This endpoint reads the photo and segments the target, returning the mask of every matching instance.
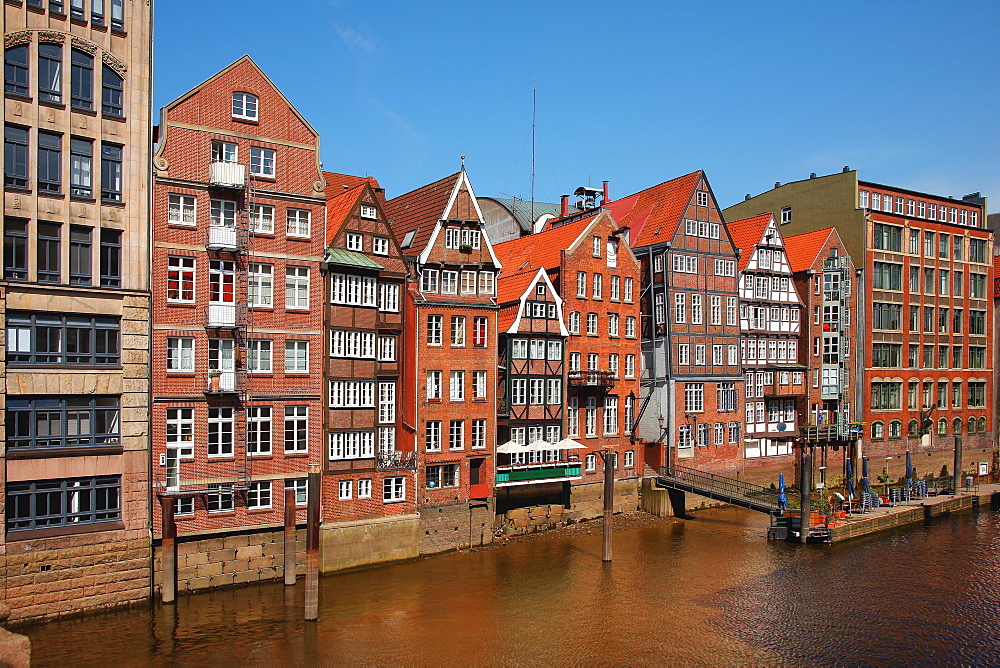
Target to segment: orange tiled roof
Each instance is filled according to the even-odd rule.
[[[509,275],[504,274],[497,280],[497,302],[501,307],[498,317],[499,332],[506,332],[516,319],[519,307],[518,301],[534,280],[538,271],[536,267]]]
[[[603,204],[603,207],[610,210],[614,219],[619,225],[631,227],[632,232],[633,248],[669,241],[673,236],[686,208],[691,200],[694,189],[703,176],[703,171],[699,170],[689,174],[673,179],[647,189],[633,195]]]
[[[791,236],[785,237],[785,248],[789,263],[793,272],[804,271],[813,267],[817,257],[831,234],[835,233],[835,228],[830,227]]]
[[[328,198],[336,197],[348,190],[366,182],[371,183],[374,188],[379,189],[380,187],[377,180],[373,177],[363,177],[324,171],[322,176],[326,179],[325,196]]]
[[[328,196],[326,203],[327,215],[327,229],[325,241],[327,245],[331,244],[334,238],[343,225],[345,218],[349,215],[357,201],[364,191],[366,182],[362,181],[357,185],[333,197]]]
[[[401,242],[410,230],[417,230],[408,248],[403,249],[403,254],[416,255],[422,251],[428,242],[435,226],[444,214],[447,205],[461,171],[399,196],[385,202],[383,209],[397,238]]]
[[[755,246],[761,242],[764,232],[774,215],[769,213],[755,215],[751,217],[726,223],[734,246],[742,251],[739,260],[738,268],[741,272],[746,268]]]
[[[518,272],[532,270],[557,268],[561,262],[561,252],[569,247],[593,221],[592,216],[584,219],[549,229],[539,233],[501,243],[493,248],[505,271]]]

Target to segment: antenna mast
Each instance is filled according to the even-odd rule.
[[[531,172],[530,195],[531,199],[530,210],[531,223],[533,227],[535,220],[534,211],[535,196],[534,192],[535,178],[535,139],[536,117],[536,103],[537,79],[533,78],[533,94],[532,117],[532,139]]]

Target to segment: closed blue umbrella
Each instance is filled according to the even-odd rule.
[[[869,474],[869,468],[868,457],[863,458],[862,479],[861,483],[862,485],[862,489],[866,494],[871,494],[870,482],[868,478]]]
[[[853,501],[855,497],[856,493],[853,477],[853,468],[852,461],[849,457],[846,461],[846,491],[848,500]]]
[[[908,487],[913,487],[913,469],[911,459],[911,455],[910,451],[906,451],[906,478]]]
[[[788,501],[785,489],[785,482],[783,473],[779,474],[778,491],[778,503],[779,509],[783,509],[788,507]]]

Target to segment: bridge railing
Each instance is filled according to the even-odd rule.
[[[675,465],[667,467],[661,467],[659,471],[661,476],[689,483],[715,492],[756,501],[760,501],[778,507],[778,490],[752,483],[681,466]]]

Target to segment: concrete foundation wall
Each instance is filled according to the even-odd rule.
[[[10,623],[36,618],[68,615],[147,600],[150,590],[150,549],[148,539],[59,547],[50,546],[37,551],[23,551],[0,557],[0,578],[4,583],[4,603],[11,609]]]
[[[513,509],[496,517],[496,531],[506,537],[556,529],[564,526],[567,514],[564,506],[555,504],[533,506]]]
[[[284,539],[283,531],[268,530],[232,535],[187,539],[179,536],[177,546],[177,592],[201,590],[222,586],[268,580],[283,577]],[[305,528],[298,530],[296,536],[296,569],[298,574],[304,574],[305,564]],[[159,596],[162,579],[162,553],[159,545],[156,549],[154,578],[155,596]]]
[[[603,482],[571,486],[570,495],[570,506],[566,515],[566,521],[571,523],[596,518],[603,515]],[[640,506],[640,477],[614,481],[614,512],[636,511]]]
[[[494,511],[492,504],[480,504],[459,503],[447,505],[419,508],[419,554],[430,554],[488,544],[493,540]]]
[[[320,572],[328,572],[412,558],[419,556],[420,515],[414,514],[374,519],[329,523],[320,526]]]

